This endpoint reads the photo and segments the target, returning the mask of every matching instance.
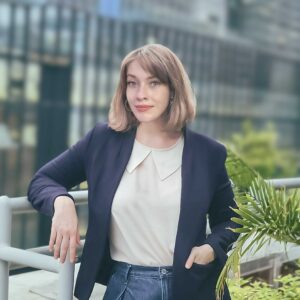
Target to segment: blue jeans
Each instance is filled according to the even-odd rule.
[[[123,262],[114,261],[113,271],[108,283],[106,291],[103,300],[172,300],[172,266],[152,267],[134,265]]]

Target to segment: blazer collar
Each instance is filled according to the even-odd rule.
[[[182,164],[183,140],[182,135],[175,144],[168,148],[161,149],[153,148],[147,146],[142,144],[136,140],[134,142],[133,148],[130,159],[126,168],[129,173],[132,173],[146,158],[151,153],[154,162],[159,176],[161,180],[165,179],[175,172]]]

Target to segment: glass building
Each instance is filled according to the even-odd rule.
[[[299,60],[300,46],[300,2],[296,0],[274,0],[270,1],[250,0],[233,0],[229,9],[231,18],[230,28],[242,35],[252,40],[260,47],[275,54],[297,60]]]

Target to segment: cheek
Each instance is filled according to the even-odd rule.
[[[160,108],[161,106],[161,109],[165,110],[168,106],[168,101],[164,99],[165,100],[161,101]]]
[[[163,97],[162,96],[160,103],[161,101],[161,107],[163,108],[167,108],[169,104],[169,94],[167,93],[165,93]]]
[[[164,89],[162,93],[161,92],[162,97],[161,97],[165,106],[167,106],[169,102],[170,94],[169,90],[168,89]]]
[[[126,92],[126,98],[129,105],[131,109],[133,109],[134,101],[134,96],[132,92],[131,90],[131,93],[128,89]]]
[[[132,91],[131,91],[127,89],[126,92],[126,97],[128,101],[131,101],[132,97],[133,99],[133,95]]]
[[[135,89],[127,89],[126,92],[126,96],[128,100],[130,99],[134,99],[135,97],[135,93],[136,95]]]

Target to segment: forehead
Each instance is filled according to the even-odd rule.
[[[128,76],[132,75],[137,76],[142,76],[146,77],[153,76],[150,71],[143,66],[142,65],[139,61],[135,60],[128,64],[126,75]]]
[[[169,83],[169,76],[166,70],[161,64],[160,62],[154,62],[150,60],[152,59],[143,58],[141,59],[136,59],[129,63],[127,67],[126,74],[124,74],[128,76],[131,75],[142,78],[154,77],[159,79],[160,80],[165,83]]]

